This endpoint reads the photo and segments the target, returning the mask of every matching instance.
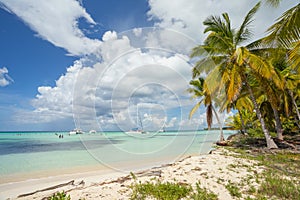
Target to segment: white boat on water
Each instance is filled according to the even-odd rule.
[[[70,134],[68,135],[74,135],[81,134],[85,133],[80,129],[74,129],[68,133]]]
[[[157,132],[161,133],[166,132],[165,129],[161,129]]]
[[[137,126],[139,123],[140,127],[140,128],[131,129],[131,130],[124,132],[127,134],[147,134],[148,132],[144,130],[143,129],[143,125],[142,120],[139,114],[138,108],[138,104],[137,106],[137,110],[136,114],[137,112],[137,117],[136,122],[137,120]]]
[[[96,134],[98,132],[95,130],[90,130],[89,133],[92,134]]]
[[[133,130],[127,131],[124,133],[131,134],[145,134],[149,132],[143,130],[137,129],[138,130]]]

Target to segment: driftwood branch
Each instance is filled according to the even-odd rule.
[[[19,195],[18,198],[29,196],[30,196],[37,193],[46,191],[51,190],[52,190],[62,187],[69,185],[74,185],[74,180],[73,180],[71,181],[70,181],[66,183],[64,183],[50,187],[43,189],[34,191],[34,192],[23,194]]]

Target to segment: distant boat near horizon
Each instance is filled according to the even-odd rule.
[[[126,131],[125,133],[130,134],[147,134],[148,132],[143,130],[137,129],[135,130]]]
[[[138,105],[137,104],[137,109],[136,114],[137,112],[137,117],[136,121],[137,125],[140,124],[140,128],[130,129],[132,130],[126,131],[124,132],[127,134],[145,134],[150,133],[144,130],[142,120],[139,113],[138,109]]]
[[[90,134],[94,134],[98,132],[95,130],[90,130],[89,132]]]
[[[70,134],[68,135],[74,135],[81,134],[85,133],[80,129],[76,129],[78,128],[74,129],[68,133]]]
[[[157,131],[160,133],[166,132],[166,131],[164,127],[161,129]]]

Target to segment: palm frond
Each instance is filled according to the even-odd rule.
[[[278,70],[274,69],[275,72],[272,77],[272,81],[276,86],[276,87],[282,91],[284,90],[285,84],[284,78],[283,76]]]
[[[190,58],[192,58],[202,56],[206,53],[207,53],[207,50],[205,50],[203,45],[201,45],[194,47],[192,50],[191,55],[190,53]]]
[[[259,91],[260,91],[261,95],[265,96],[267,101],[275,108],[278,109],[279,105],[279,101],[280,101],[278,98],[276,88],[275,90],[273,86],[272,88],[272,83],[269,81],[261,77],[256,77],[256,79],[259,83],[260,87],[264,89],[261,90],[256,90]]]
[[[198,109],[200,107],[201,103],[202,102],[198,102],[191,110],[189,114],[189,119],[193,118],[192,117]]]
[[[236,61],[234,62],[240,66],[242,66],[244,64],[245,54],[244,52],[246,49],[242,47],[238,48],[237,48],[232,57],[233,58],[231,59]]]
[[[209,16],[203,23],[206,27],[204,31],[204,33],[210,32],[210,33],[207,37],[204,43],[207,45],[212,46],[215,48],[220,49],[219,53],[220,52],[224,52],[224,50],[228,49],[232,49],[233,45],[233,31],[231,27],[229,16],[227,13],[222,13],[223,21],[220,17],[216,16]]]
[[[234,102],[236,100],[240,93],[242,86],[243,81],[242,83],[241,77],[239,73],[239,68],[236,64],[231,71],[230,74],[230,79],[226,89],[227,91],[227,98],[229,102]]]
[[[289,96],[288,95],[284,95],[284,109],[286,116],[289,116],[290,110],[290,105],[291,105],[289,100]]]
[[[274,7],[278,7],[280,3],[282,0],[265,0],[266,3]]]
[[[208,74],[205,80],[206,88],[207,91],[206,92],[210,94],[215,94],[219,92],[220,90],[220,86],[224,85],[223,84],[221,79],[222,79],[220,71],[220,69],[222,66],[223,65],[218,65]],[[219,95],[214,95],[217,96]]]
[[[233,38],[233,31],[231,27],[231,24],[230,19],[228,13],[223,13],[222,16],[225,21],[226,22],[223,22],[224,29],[226,33],[226,36],[229,38]]]
[[[209,48],[208,50],[209,54],[214,54],[214,55],[222,53],[223,55],[225,51],[226,52],[231,52],[234,47],[232,40],[232,37],[229,37],[221,33],[219,33],[213,32],[209,34],[204,42],[207,46],[213,47],[213,51],[209,51]]]
[[[222,19],[218,16],[214,16],[212,15],[205,19],[205,21],[203,23],[206,27],[204,31],[204,33],[211,32],[217,33],[221,33],[228,37],[229,35],[230,37],[231,33],[228,33],[232,30],[228,30],[228,25],[222,21]],[[225,19],[226,22],[229,18],[227,13],[224,13],[222,14]]]
[[[255,50],[263,48],[265,48],[270,47],[265,43],[264,43],[263,39],[259,39],[247,45],[246,46],[247,49],[251,50]]]
[[[192,70],[192,78],[195,78],[199,76],[203,73],[204,73],[208,74],[215,66],[216,65],[212,59],[211,57],[206,57],[202,59],[198,60]]]
[[[260,6],[260,2],[259,2],[249,11],[245,17],[243,22],[237,32],[235,38],[235,44],[237,45],[249,39],[252,34],[249,28],[249,26],[253,21],[254,14],[256,13]]]
[[[276,20],[275,24],[274,24],[266,31],[270,34],[266,37],[265,36],[264,42],[271,44],[275,46],[283,45],[284,47],[289,48],[292,43],[300,39],[300,4],[298,4],[285,12],[283,15]]]
[[[189,88],[188,87],[187,92],[194,95],[191,96],[191,99],[196,99],[204,95],[203,94],[201,91],[200,91],[194,88]]]
[[[299,74],[300,72],[300,39],[299,41],[295,43],[295,45],[289,54],[289,61],[291,64],[291,68],[296,71],[298,71]]]
[[[252,111],[254,108],[253,102],[251,100],[248,96],[246,96],[242,98],[238,98],[236,102],[236,108],[239,110],[247,110]]]
[[[244,56],[244,60],[247,66],[251,68],[254,72],[267,79],[271,79],[273,75],[276,75],[275,71],[271,64],[267,61],[262,58],[261,57],[254,54],[245,49],[243,50]]]

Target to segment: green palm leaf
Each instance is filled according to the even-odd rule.
[[[299,41],[295,43],[295,45],[291,51],[289,55],[289,60],[291,64],[291,68],[299,73],[300,73],[300,39]]]
[[[242,86],[243,81],[242,83],[241,77],[239,73],[239,67],[236,65],[235,64],[232,70],[231,70],[229,83],[227,89],[227,97],[229,102],[231,102],[235,101],[238,97],[240,93]]]
[[[267,44],[271,44],[273,46],[283,45],[285,47],[289,48],[293,42],[298,41],[300,38],[300,4],[299,4],[285,12],[282,16],[278,18],[275,24],[274,24],[267,30],[269,34],[264,40]]]
[[[279,6],[279,5],[282,0],[265,0],[267,4],[271,5],[271,6],[275,7]]]
[[[249,39],[252,34],[249,28],[249,25],[253,22],[253,18],[255,14],[258,10],[260,6],[260,2],[259,2],[250,10],[244,19],[244,20],[237,32],[235,38],[235,44],[237,45]]]
[[[201,105],[202,103],[200,100],[191,110],[189,114],[189,119],[193,118],[192,117]]]

